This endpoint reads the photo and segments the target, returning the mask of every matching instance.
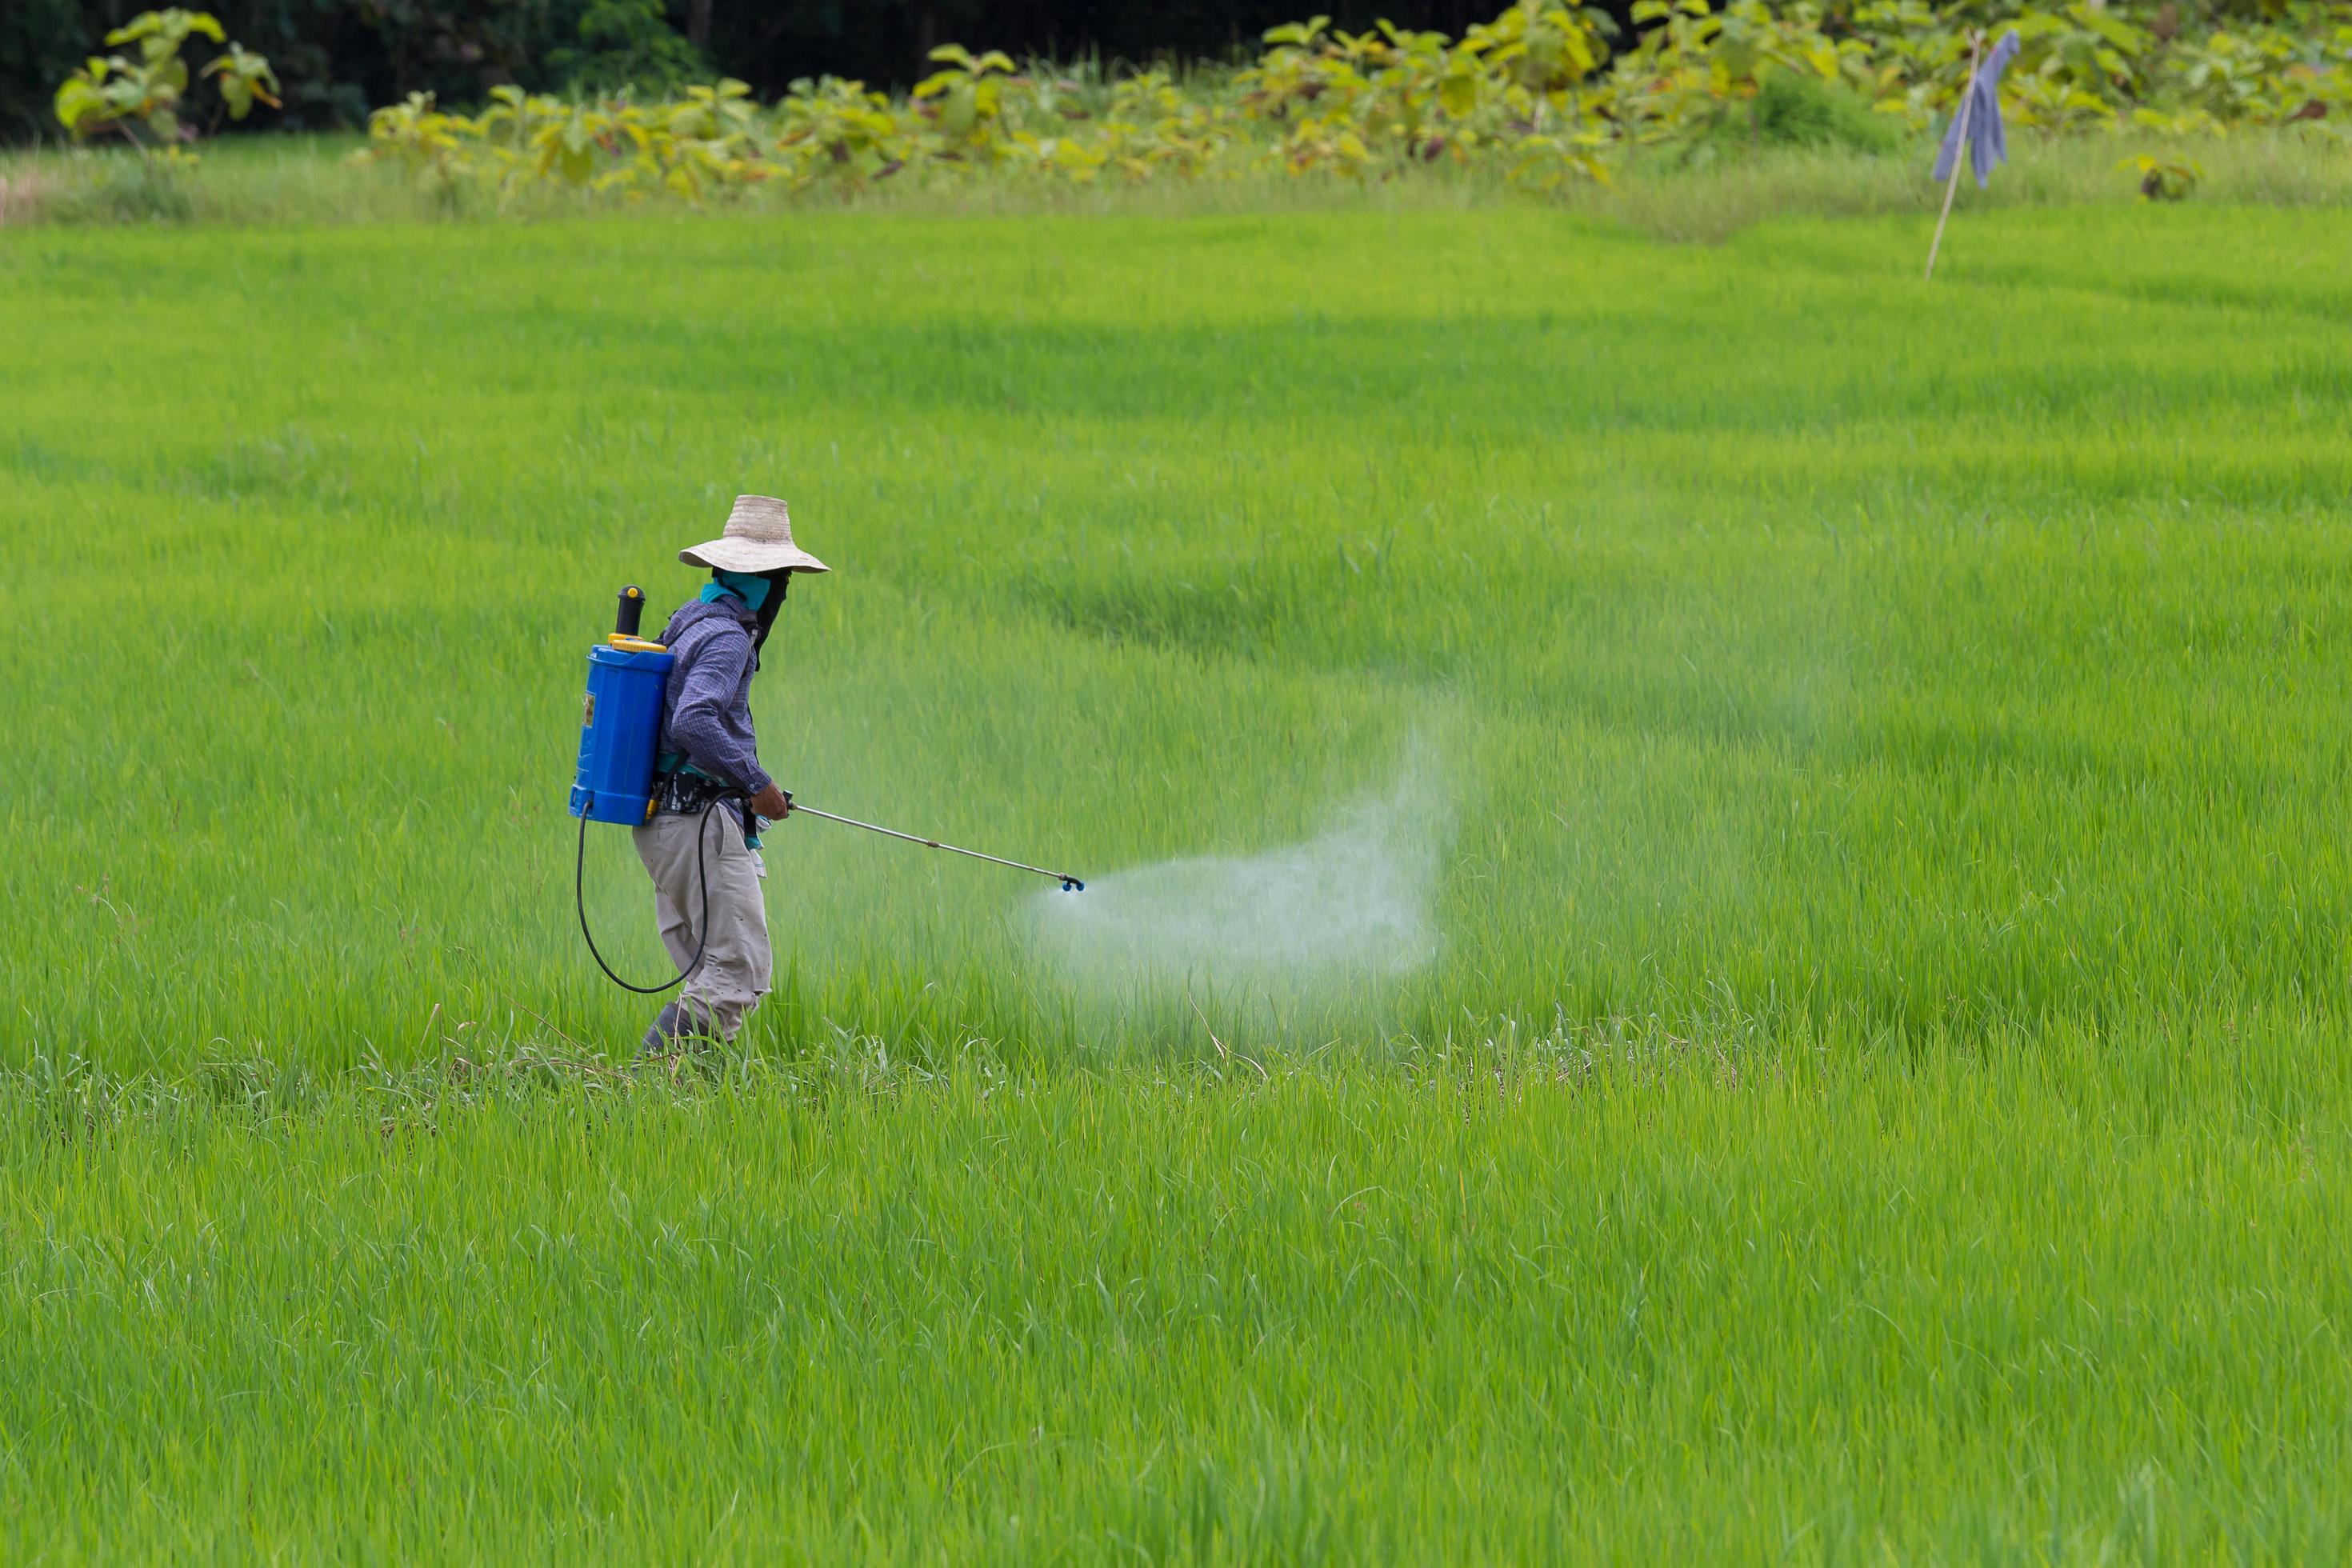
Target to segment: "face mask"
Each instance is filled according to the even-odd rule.
[[[706,603],[714,600],[721,594],[731,594],[742,600],[748,608],[755,612],[761,608],[774,585],[767,577],[719,570],[714,572],[714,581],[704,588],[700,596]]]

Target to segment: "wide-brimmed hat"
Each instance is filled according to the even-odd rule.
[[[746,574],[761,574],[788,569],[804,573],[825,573],[829,567],[796,545],[793,538],[787,506],[783,500],[758,495],[739,495],[720,538],[680,551],[679,559],[687,564]]]

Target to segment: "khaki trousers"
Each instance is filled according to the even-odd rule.
[[[694,962],[698,942],[702,944],[701,963],[679,992],[684,1012],[704,1017],[719,1039],[732,1040],[746,1016],[772,986],[772,959],[761,885],[765,868],[759,853],[744,846],[740,816],[727,804],[707,813],[661,813],[633,831],[636,848],[655,885],[660,935],[676,965],[682,970]],[[707,869],[709,930],[706,942],[698,923],[703,914],[702,876]],[[697,826],[701,833],[700,865],[698,868]]]

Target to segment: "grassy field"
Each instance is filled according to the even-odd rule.
[[[1003,1561],[1583,1557],[2330,1560],[2351,1551],[2345,994],[2352,941],[2342,664],[2352,651],[2352,222],[2339,213],[2212,205],[1962,212],[1927,288],[1922,217],[1767,222],[1700,249],[1532,206],[950,218],[881,213],[494,225],[0,231],[0,465],[20,640],[0,711],[21,756],[0,774],[0,1539],[26,1555],[1000,1557]],[[1083,896],[801,819],[769,843],[780,985],[739,1052],[700,1072],[621,1070],[646,1010],[595,975],[572,924],[569,785],[583,653],[628,580],[667,606],[738,489],[779,492],[835,574],[797,588],[756,699],[767,763],[804,801],[1077,869]],[[631,970],[659,973],[641,875],[617,832],[589,839],[589,913]]]
[[[1782,145],[1712,157],[1677,145],[1625,153],[1608,184],[1580,183],[1539,198],[1495,170],[1423,166],[1405,178],[1294,177],[1264,170],[1195,180],[1076,185],[1052,179],[908,173],[855,194],[754,186],[713,197],[724,210],[749,215],[855,211],[901,216],[1245,216],[1328,210],[1456,211],[1514,204],[1593,217],[1670,240],[1714,242],[1769,217],[1933,215],[1943,191],[1923,174],[1933,159],[1933,142],[1921,136],[1890,153]],[[417,180],[391,166],[354,167],[350,159],[367,143],[361,135],[265,135],[223,137],[206,143],[197,166],[173,170],[145,163],[121,146],[0,148],[0,228],[35,225],[467,223],[520,216],[541,221],[627,210],[620,198],[539,186],[498,192]],[[2143,175],[2124,163],[2134,153],[2194,165],[2198,203],[2342,208],[2352,205],[2352,166],[2337,140],[2306,125],[2304,134],[2264,131],[2186,142],[2137,131],[2016,139],[1998,181],[1966,196],[1962,211],[2134,205]]]

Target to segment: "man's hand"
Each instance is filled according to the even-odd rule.
[[[781,821],[788,816],[792,808],[792,798],[789,792],[781,790],[772,783],[752,797],[751,803],[752,810],[759,816],[771,821]]]

